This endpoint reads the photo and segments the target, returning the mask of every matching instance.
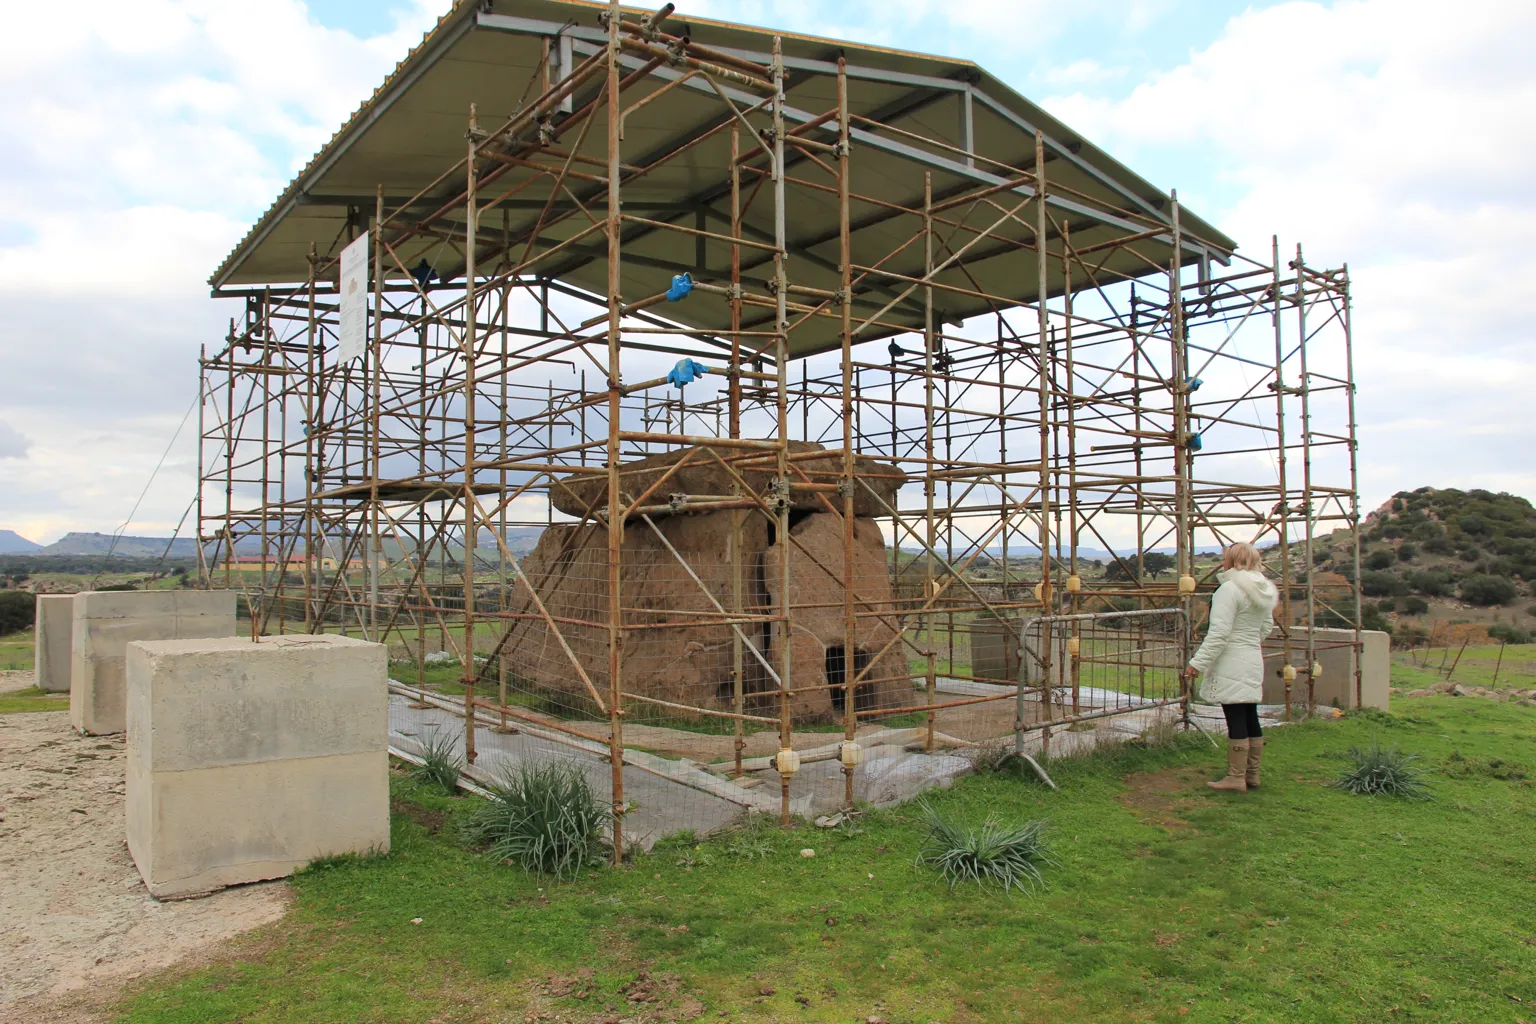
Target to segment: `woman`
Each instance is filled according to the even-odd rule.
[[[1213,790],[1239,792],[1259,787],[1263,739],[1257,711],[1262,692],[1263,666],[1261,643],[1274,627],[1273,613],[1279,598],[1275,587],[1262,573],[1262,559],[1252,544],[1236,543],[1225,548],[1219,586],[1213,597],[1207,635],[1184,672],[1187,678],[1206,675],[1200,694],[1207,701],[1222,704],[1229,734],[1227,774],[1221,781],[1207,783]]]

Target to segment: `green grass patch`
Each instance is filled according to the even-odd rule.
[[[35,667],[35,645],[34,632],[30,629],[22,632],[12,633],[0,638],[0,670],[15,671],[33,671]]]
[[[68,710],[69,704],[68,694],[46,692],[34,686],[22,690],[5,693],[0,693],[0,714],[9,714]]]
[[[563,884],[467,848],[460,827],[478,801],[450,798],[395,773],[392,851],[386,857],[341,859],[296,877],[294,911],[211,966],[141,981],[120,1007],[119,1024],[344,1022],[522,1020],[531,1012],[576,1022],[616,1019],[850,1022],[876,1014],[895,1024],[1012,1021],[1369,1022],[1514,1021],[1536,1019],[1536,788],[1491,772],[1438,773],[1435,802],[1364,800],[1329,787],[1351,749],[1381,740],[1442,767],[1454,754],[1483,763],[1536,764],[1536,716],[1513,704],[1434,697],[1399,702],[1399,712],[1285,726],[1268,734],[1265,789],[1230,800],[1205,791],[1221,756],[1199,737],[1051,764],[1059,792],[999,773],[970,778],[930,797],[931,807],[957,821],[1051,821],[1049,884],[1032,895],[958,886],[915,864],[927,833],[919,806],[860,815],[853,828],[784,830],[759,821],[709,840],[679,835],[623,869],[589,869]]]
[[[1536,644],[1504,645],[1501,657],[1500,645],[1467,646],[1463,651],[1458,646],[1415,652],[1397,652],[1393,654],[1392,677],[1393,685],[1410,689],[1426,687],[1447,679],[1470,686],[1496,686],[1500,689],[1536,689]]]

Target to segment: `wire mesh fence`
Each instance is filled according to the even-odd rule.
[[[1186,696],[1178,675],[1188,646],[1182,609],[1003,618],[973,610],[936,613],[900,607],[877,535],[853,575],[841,574],[842,550],[819,548],[825,526],[804,518],[791,529],[788,551],[752,516],[724,513],[633,524],[624,535],[618,629],[611,628],[607,530],[591,526],[556,526],[517,567],[516,582],[485,602],[473,641],[474,777],[489,783],[522,765],[561,761],[576,765],[623,816],[626,842],[648,843],[677,830],[708,832],[750,813],[817,816],[858,804],[890,805],[971,770],[975,750],[999,746],[1050,748],[1052,728],[1093,732],[1096,720],[1179,708]],[[407,642],[396,647],[390,728],[401,750],[416,754],[430,735],[464,734],[465,657],[471,656],[461,628],[440,650],[422,656]]]

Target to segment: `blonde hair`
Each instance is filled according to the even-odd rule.
[[[1263,567],[1263,560],[1261,555],[1253,545],[1245,542],[1238,542],[1230,545],[1223,551],[1223,562],[1231,568],[1240,570],[1261,571]]]

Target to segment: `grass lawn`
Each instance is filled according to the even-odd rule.
[[[1217,754],[1201,739],[1158,749],[1122,749],[1052,766],[1059,793],[996,775],[965,780],[932,802],[972,820],[1049,818],[1056,857],[1047,888],[1030,897],[964,888],[952,892],[913,862],[923,835],[916,807],[864,816],[852,832],[756,829],[747,837],[668,841],[624,870],[595,870],[565,886],[487,861],[454,838],[472,798],[446,799],[396,776],[392,853],[325,864],[295,877],[296,909],[283,921],[237,942],[219,963],[136,982],[117,1019],[135,1024],[411,1021],[654,1020],[968,1022],[972,1021],[1536,1022],[1536,714],[1493,701],[1436,697],[1399,701],[1399,711],[1273,730],[1266,788],[1240,797],[1206,791]],[[1347,748],[1377,739],[1423,755],[1437,795],[1429,804],[1356,797],[1328,788]]]
[[[41,690],[34,686],[18,691],[0,693],[0,715],[18,713],[69,710],[69,697],[67,693],[51,693]]]
[[[1536,689],[1536,644],[1504,645],[1501,656],[1500,644],[1475,646],[1439,648],[1426,652],[1395,652],[1393,656],[1392,677],[1393,685],[1410,688],[1426,687],[1446,680],[1446,670],[1455,665],[1450,680],[1469,686],[1496,686],[1501,689]]]
[[[33,630],[29,629],[21,632],[8,634],[0,638],[0,670],[17,671],[34,671],[35,643]]]

